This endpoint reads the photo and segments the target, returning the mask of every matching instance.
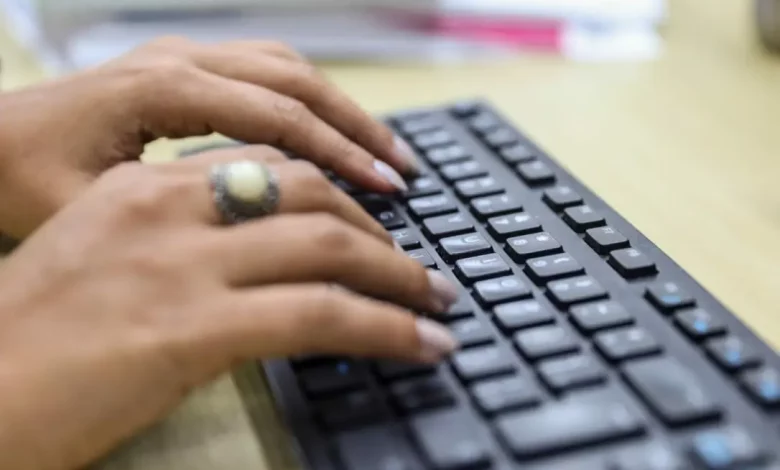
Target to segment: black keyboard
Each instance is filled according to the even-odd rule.
[[[416,149],[424,168],[423,175],[410,183],[410,192],[396,199],[364,194],[338,181],[390,231],[409,256],[446,273],[462,287],[462,299],[442,318],[463,345],[445,364],[433,366],[351,358],[304,357],[262,364],[279,409],[294,436],[303,468],[314,470],[543,470],[684,470],[705,469],[780,470],[780,357],[665,254],[487,104],[471,101],[438,108],[407,111],[388,117],[387,122]]]

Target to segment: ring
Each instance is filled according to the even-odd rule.
[[[211,170],[210,181],[215,203],[224,223],[235,224],[270,215],[278,210],[280,195],[278,178],[266,165],[252,161],[237,161],[232,163],[214,165]]]

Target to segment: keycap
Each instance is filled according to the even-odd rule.
[[[384,228],[389,230],[399,228],[405,227],[406,223],[400,213],[394,209],[390,209],[374,214],[375,219],[376,219],[382,224]]]
[[[471,258],[463,259],[456,262],[454,271],[457,277],[465,284],[470,284],[477,281],[503,275],[510,274],[511,270],[508,264],[497,254],[489,254]]]
[[[612,459],[612,463],[611,470],[690,470],[691,465],[685,457],[666,444],[660,443],[651,443],[638,448],[622,452]]]
[[[646,429],[639,414],[624,403],[620,397],[613,393],[599,392],[601,393],[589,393],[584,396],[573,395],[568,399],[532,410],[526,410],[500,416],[496,422],[496,428],[501,439],[516,458],[523,460],[550,455],[575,448],[593,446],[643,434]]]
[[[486,169],[476,160],[470,160],[458,163],[451,163],[438,168],[442,176],[446,181],[451,183],[462,180],[478,177],[485,176],[487,173]]]
[[[564,253],[538,258],[528,259],[524,272],[537,284],[541,285],[553,280],[585,274],[584,268],[569,254]]]
[[[475,298],[484,306],[491,306],[500,303],[532,296],[531,291],[528,284],[516,276],[509,276],[478,282],[474,286]]]
[[[452,305],[448,311],[443,313],[438,316],[439,320],[447,321],[470,316],[474,313],[474,306],[471,297],[464,290],[461,294],[457,301]]]
[[[435,261],[426,249],[414,249],[416,250],[407,251],[407,255],[411,258],[422,264],[425,268],[433,268],[437,266]]]
[[[488,468],[492,459],[489,449],[478,432],[472,417],[464,412],[456,410],[448,410],[422,415],[412,419],[409,425],[412,437],[416,442],[430,468],[437,470],[448,470],[481,469]]]
[[[452,365],[457,375],[465,382],[471,382],[477,380],[494,376],[509,374],[515,371],[516,367],[511,354],[507,351],[498,346],[487,346],[456,352],[452,358]]]
[[[433,408],[453,406],[456,402],[454,394],[447,383],[438,375],[431,375],[397,382],[390,388],[390,393],[393,404],[401,413],[412,413]]]
[[[459,118],[465,118],[473,115],[477,113],[481,109],[481,105],[478,101],[468,100],[466,101],[462,101],[457,103],[450,108],[451,113],[455,116]]]
[[[408,228],[392,230],[390,233],[394,241],[405,250],[417,248],[421,247],[420,241],[414,233]]]
[[[540,160],[532,161],[518,164],[516,168],[517,173],[528,186],[534,187],[554,183],[555,179],[555,172]]]
[[[547,295],[559,308],[566,309],[574,304],[603,299],[609,295],[600,283],[590,276],[579,276],[581,277],[569,278],[550,282],[548,285]]]
[[[448,131],[442,130],[435,131],[417,134],[412,138],[413,144],[417,148],[424,151],[435,147],[439,147],[452,144],[454,143],[454,138]]]
[[[579,340],[566,329],[560,326],[554,325],[542,326],[520,331],[514,335],[514,341],[515,345],[524,357],[533,361],[545,358],[577,351],[580,347]]]
[[[475,199],[470,203],[472,212],[476,216],[481,220],[485,220],[491,217],[505,214],[522,210],[522,204],[515,198],[507,194],[498,195]]]
[[[585,241],[590,246],[599,254],[606,254],[617,249],[629,247],[629,241],[622,233],[611,227],[606,226],[589,229],[585,232]]]
[[[520,235],[532,233],[541,231],[541,225],[536,218],[529,214],[525,213],[516,213],[488,219],[488,230],[492,236],[501,241],[505,240],[510,237]]]
[[[373,395],[365,391],[360,391],[342,395],[327,399],[314,402],[311,405],[317,420],[328,430],[339,430],[383,421],[387,416],[381,402]]]
[[[556,240],[548,232],[540,232],[511,238],[507,240],[506,251],[512,259],[518,262],[522,262],[530,258],[534,258],[556,253],[562,251],[560,243]]]
[[[484,134],[499,127],[501,123],[499,121],[495,116],[488,112],[482,111],[467,120],[469,127],[474,131],[480,134]]]
[[[669,281],[665,281],[652,284],[646,289],[645,297],[658,309],[664,313],[671,313],[679,309],[689,307],[695,305],[695,299],[676,283]]]
[[[531,161],[536,159],[536,153],[529,147],[523,144],[518,144],[511,146],[502,148],[497,151],[502,160],[509,164],[517,164]]]
[[[537,386],[528,377],[512,376],[477,383],[471,389],[471,395],[478,409],[486,415],[493,415],[510,410],[531,407],[537,405],[541,402],[541,395]]]
[[[616,362],[648,355],[655,354],[661,352],[661,347],[654,337],[644,329],[640,327],[628,327],[599,333],[594,336],[594,342],[596,347],[603,356],[609,361]]]
[[[511,129],[505,127],[501,127],[484,134],[483,141],[490,147],[494,149],[498,149],[516,144],[519,139],[519,137],[516,132]]]
[[[335,439],[337,453],[344,466],[344,470],[364,470],[368,469],[377,470],[425,470],[424,466],[404,434],[397,428],[383,425],[367,428],[363,428],[337,435]]]
[[[609,258],[608,262],[619,274],[625,278],[630,279],[657,274],[657,268],[655,263],[647,256],[639,250],[635,248],[626,248],[618,250],[612,252]]]
[[[470,199],[478,197],[482,197],[491,195],[501,193],[505,190],[504,186],[499,183],[496,179],[490,176],[460,181],[455,186],[455,191],[459,197],[466,199]]]
[[[495,320],[496,324],[506,333],[511,333],[517,330],[546,324],[555,322],[555,318],[554,314],[544,307],[538,301],[532,300],[527,300],[497,305],[494,310]]]
[[[458,259],[480,255],[492,252],[492,248],[489,242],[479,233],[470,233],[441,239],[439,247],[437,251],[446,262],[451,263]]]
[[[542,379],[548,387],[557,393],[602,383],[606,381],[607,376],[603,366],[592,357],[583,353],[575,355],[551,359],[543,361],[536,366]]]
[[[582,204],[583,198],[569,186],[559,186],[545,191],[542,198],[545,203],[553,210],[557,212],[561,211],[566,208]]]
[[[362,367],[349,361],[343,360],[324,365],[301,370],[298,375],[301,385],[306,394],[313,397],[337,393],[367,387],[367,375]]]
[[[435,179],[429,176],[424,176],[408,182],[409,190],[403,193],[403,198],[410,199],[442,193],[442,185]]]
[[[415,217],[420,218],[435,216],[457,211],[457,205],[448,195],[434,195],[425,197],[412,199],[408,201],[408,205],[411,212]]]
[[[629,384],[658,417],[669,426],[680,426],[693,423],[701,420],[715,418],[721,415],[720,407],[707,389],[700,384],[693,371],[673,357],[659,357],[626,363],[623,369],[623,376]]]
[[[603,301],[576,306],[571,309],[571,319],[575,326],[582,332],[586,334],[591,334],[597,331],[613,328],[630,324],[634,322],[634,318],[618,303],[614,301]]]
[[[677,312],[679,313],[675,314],[675,322],[687,335],[693,339],[700,340],[713,336],[722,334],[726,332],[726,326],[722,318],[713,315],[701,308],[696,308]]]
[[[494,335],[492,329],[482,320],[478,318],[469,318],[452,322],[448,326],[456,339],[462,348],[474,346],[489,343],[494,340]]]
[[[377,373],[382,380],[389,381],[421,375],[433,374],[436,370],[436,366],[431,364],[412,362],[406,362],[391,360],[382,360],[377,363],[376,367]]]
[[[465,148],[459,145],[452,145],[446,147],[434,148],[425,153],[426,159],[432,164],[437,166],[469,159],[471,156]]]
[[[753,348],[746,344],[743,340],[736,336],[726,336],[728,337],[712,339],[706,343],[705,348],[708,354],[719,366],[728,371],[736,371],[751,367],[760,364],[761,358]]]
[[[423,229],[426,237],[434,241],[440,238],[473,231],[474,227],[473,223],[463,213],[457,213],[438,217],[426,218],[423,222]]]
[[[763,459],[764,453],[755,440],[745,429],[737,426],[730,426],[721,429],[702,432],[695,436],[691,445],[693,454],[698,462],[709,470],[725,470],[738,468],[743,469],[747,464],[757,463]]]
[[[420,118],[407,120],[399,124],[399,129],[405,134],[416,134],[424,132],[428,132],[437,130],[441,128],[441,120],[431,117],[422,117]]]
[[[587,205],[566,208],[563,212],[562,220],[574,230],[581,233],[589,229],[601,226],[606,224],[604,217],[599,213]]]
[[[764,367],[746,372],[741,376],[740,380],[743,386],[757,403],[769,408],[775,408],[780,407],[780,372],[773,368],[767,367]]]

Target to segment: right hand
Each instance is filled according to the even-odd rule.
[[[441,274],[428,272],[367,227],[364,216],[350,217],[355,208],[334,190],[320,190],[321,198],[307,209],[234,226],[221,225],[209,190],[207,156],[202,160],[150,166],[129,162],[109,171],[72,204],[63,209],[15,251],[0,269],[0,468],[51,470],[79,468],[167,414],[189,391],[244,361],[303,354],[336,354],[437,362],[457,347],[445,328],[406,310],[433,311],[449,307],[457,293]],[[320,176],[318,187],[327,188],[328,183]]]

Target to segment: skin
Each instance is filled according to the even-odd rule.
[[[2,206],[0,225],[6,232],[29,236],[0,268],[0,468],[51,470],[81,468],[163,417],[191,391],[244,361],[307,354],[333,354],[437,362],[457,347],[445,328],[410,312],[448,309],[458,294],[451,285],[395,249],[386,232],[350,198],[331,184],[312,163],[287,160],[279,151],[261,145],[214,152],[168,164],[144,165],[136,161],[146,142],[160,136],[178,137],[217,131],[245,141],[283,144],[356,184],[379,192],[396,190],[373,166],[379,158],[401,170],[411,168],[394,146],[392,135],[318,77],[293,52],[270,43],[244,43],[211,48],[168,39],[141,49],[114,63],[43,87],[0,98],[0,113],[6,121],[0,135]],[[207,178],[212,164],[245,159],[267,163],[279,177],[282,195],[279,214],[235,226],[221,224]],[[288,67],[308,71],[305,80],[282,79]],[[312,83],[321,91],[302,91],[299,85]],[[260,64],[270,64],[266,77]]]

